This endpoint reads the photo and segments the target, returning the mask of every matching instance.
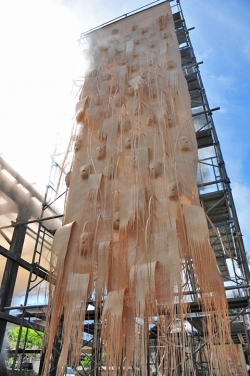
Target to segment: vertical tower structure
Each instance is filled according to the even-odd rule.
[[[230,181],[227,174],[224,161],[212,116],[213,111],[219,110],[219,108],[210,108],[198,66],[204,62],[197,62],[189,35],[189,30],[186,25],[181,6],[179,1],[173,1],[175,12],[173,15],[175,23],[176,33],[179,45],[181,56],[181,62],[184,74],[187,81],[189,93],[191,98],[191,108],[194,126],[196,134],[199,156],[198,163],[197,182],[201,204],[215,228],[217,229],[219,236],[215,232],[210,223],[210,240],[217,259],[217,263],[221,274],[225,280],[230,280],[230,274],[225,259],[232,257],[239,261],[238,265],[241,270],[239,280],[235,282],[243,281],[248,282],[250,277],[248,263],[238,219],[230,186]]]
[[[178,2],[178,12],[173,15],[168,1],[137,13],[84,35],[89,66],[76,108],[76,120],[79,125],[75,146],[75,156],[67,182],[69,189],[63,227],[56,233],[52,250],[51,267],[57,279],[51,295],[46,334],[46,352],[44,366],[44,376],[48,372],[53,343],[63,313],[64,319],[62,347],[57,367],[57,376],[63,375],[66,363],[79,364],[86,303],[89,295],[94,296],[96,315],[100,310],[102,327],[100,338],[96,327],[94,341],[104,349],[106,374],[145,374],[149,369],[150,327],[155,326],[158,349],[153,355],[161,360],[158,369],[161,374],[191,374],[195,373],[194,357],[190,355],[190,341],[185,329],[186,318],[195,302],[207,318],[203,322],[204,347],[206,347],[206,369],[208,374],[227,375],[244,373],[240,368],[238,353],[232,344],[227,316],[227,304],[221,272],[226,277],[225,255],[234,258],[234,232],[240,233],[236,216],[233,229],[224,210],[220,233],[210,221],[210,235],[217,237],[220,249],[210,247],[205,209],[216,216],[218,205],[223,204],[227,210],[231,195],[227,187],[228,182],[209,108],[202,85],[197,64]],[[201,148],[213,147],[214,155],[209,157],[215,176],[214,181],[204,181],[208,173],[200,159],[200,188],[215,186],[217,190],[201,195],[202,209],[196,182],[198,158],[197,140]],[[231,241],[229,248],[224,241],[222,227]],[[221,259],[217,266],[214,249]],[[244,257],[244,249],[239,247],[239,256]],[[249,271],[243,264],[243,271],[246,275]]]

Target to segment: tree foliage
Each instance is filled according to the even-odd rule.
[[[20,342],[19,347],[23,348],[25,344],[26,332],[27,334],[26,344],[25,348],[30,349],[34,348],[41,349],[42,347],[43,335],[45,335],[41,332],[36,332],[36,331],[32,329],[22,328],[22,330]],[[9,345],[10,349],[15,349],[16,347],[17,342],[19,333],[19,327],[17,327],[13,329],[9,329],[9,331],[7,337],[7,341]]]
[[[81,364],[84,370],[87,371],[85,370],[90,370],[91,368],[91,358],[87,356],[84,356],[81,361]]]

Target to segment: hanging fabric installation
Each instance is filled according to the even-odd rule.
[[[197,144],[192,120],[190,100],[187,84],[182,71],[180,54],[172,15],[169,3],[165,2],[86,34],[88,47],[87,56],[89,66],[76,108],[76,121],[79,126],[71,171],[67,178],[68,194],[63,227],[56,233],[52,253],[51,267],[57,279],[56,284],[51,290],[45,341],[46,352],[43,375],[48,373],[54,339],[60,324],[61,316],[64,315],[62,345],[56,376],[63,376],[66,364],[79,365],[83,334],[83,325],[87,299],[92,294],[96,310],[100,310],[102,327],[100,337],[94,339],[101,344],[105,358],[105,375],[136,374],[146,374],[150,327],[156,326],[159,351],[159,375],[178,374],[193,375],[193,359],[200,360],[190,353],[189,340],[185,330],[185,319],[189,311],[189,305],[193,298],[187,291],[196,290],[196,299],[206,317],[203,323],[204,343],[209,354],[206,361],[209,374],[224,375],[237,374],[238,360],[231,348],[230,330],[226,315],[227,304],[222,280],[217,269],[215,256],[210,245],[206,217],[200,205],[196,182],[197,166]]]

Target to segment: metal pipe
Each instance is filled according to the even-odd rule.
[[[230,180],[227,178],[223,178],[213,181],[208,182],[200,184],[197,184],[198,188],[203,188],[201,187],[205,186],[213,185],[221,183],[230,184]]]
[[[18,181],[12,182],[1,170],[0,172],[0,190],[13,201],[20,207],[27,206],[29,206],[30,212],[34,213],[33,214],[33,215],[38,216],[38,212],[40,215],[40,206],[31,200],[31,195],[30,193],[26,193],[17,185]]]
[[[0,233],[6,241],[7,243],[11,244],[11,241],[5,233],[0,229]]]
[[[42,204],[43,202],[43,196],[29,183],[16,171],[0,156],[0,164],[3,170],[4,169],[5,170],[16,179],[18,183],[19,183],[28,190],[32,197],[36,197]]]
[[[214,111],[220,110],[220,107],[218,107],[211,109],[207,110],[197,113],[192,113],[192,117],[193,117],[205,114],[212,115],[211,113]]]
[[[214,208],[222,201],[225,199],[225,196],[224,196],[212,206],[206,211],[206,214],[212,210]]]
[[[237,289],[249,288],[250,286],[249,284],[241,284],[243,285],[238,285],[228,286],[224,287],[226,291],[229,291]],[[199,291],[195,291],[189,290],[191,291],[185,291],[184,290],[183,295],[190,295],[200,293]]]
[[[8,228],[15,227],[21,225],[25,225],[33,223],[39,223],[44,221],[54,219],[61,218],[65,215],[62,214],[62,215],[53,216],[44,218],[38,218],[35,220],[33,220],[25,222],[19,222],[13,223],[10,225],[1,227],[0,230],[2,230]]]
[[[29,211],[31,216],[35,218],[39,218],[41,213],[41,205],[33,200],[32,199],[32,193],[25,193],[22,188],[17,185],[18,181],[13,182],[7,175],[0,171],[0,190],[13,201],[17,204],[19,208],[26,207]],[[51,224],[47,224],[47,226],[51,226],[51,228],[55,229],[61,226],[61,222],[57,219],[56,223]],[[18,226],[19,223],[15,223],[17,224],[2,227],[1,230],[13,227]],[[48,209],[48,214],[54,214],[52,208]],[[52,217],[47,217],[53,219],[60,218],[60,216],[54,216]],[[37,222],[36,219],[33,223]]]
[[[49,251],[51,251],[52,243],[51,245],[49,242],[45,241],[49,244],[50,244],[50,248],[46,245],[42,243],[42,241],[40,240],[37,242]],[[27,236],[28,236],[32,239],[36,241],[37,237],[32,235],[31,233],[28,233],[28,230],[32,230],[30,228],[28,229],[27,227]],[[41,238],[39,235],[39,239]],[[35,231],[34,232],[35,234]]]
[[[8,311],[13,310],[25,310],[39,308],[46,308],[49,306],[45,304],[41,305],[37,304],[39,305],[35,305],[23,306],[24,305],[9,307],[4,307],[4,310]]]
[[[42,239],[44,243],[48,244],[50,248],[46,248],[50,250],[52,246],[52,243],[51,243],[45,239],[42,238],[40,234],[39,236],[39,240],[40,239]],[[37,236],[37,232],[32,229],[28,226],[27,227],[27,232],[30,231],[32,233],[36,236]],[[32,237],[31,234],[26,233],[28,234],[26,235],[28,235],[34,239],[36,240],[36,237]],[[42,244],[42,241],[40,240],[39,243]]]

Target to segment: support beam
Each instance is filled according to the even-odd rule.
[[[22,322],[20,318],[1,311],[0,312],[0,319],[1,321],[6,323],[7,324],[8,322],[19,326],[22,324],[22,326],[27,328],[31,328],[37,331],[43,332],[44,331],[44,327],[36,324],[34,323],[29,323],[29,322],[25,320]],[[15,351],[14,349],[13,351]]]
[[[26,193],[22,190],[22,188],[18,186],[17,181],[15,182],[11,181],[0,169],[0,190],[15,203],[17,204],[19,208],[26,206],[30,210],[30,214],[29,218],[25,220],[19,217],[17,222],[15,224],[2,227],[1,226],[1,230],[12,227],[18,226],[19,224],[18,222],[27,222],[30,217],[38,218],[40,219],[29,223],[39,222],[46,221],[46,229],[50,228],[54,230],[59,227],[61,227],[61,222],[59,219],[63,215],[55,215],[54,211],[50,207],[48,210],[49,217],[42,219],[40,218],[42,206],[31,198],[34,197],[30,192]]]
[[[54,219],[61,218],[65,215],[61,214],[63,215],[57,215],[49,217],[41,218],[37,218],[37,219],[24,222],[18,221],[16,223],[12,223],[11,225],[4,226],[0,228],[1,230],[18,226],[21,224],[24,225],[35,223],[40,223],[49,220]]]
[[[4,311],[3,310],[5,306],[10,306],[12,299],[14,291],[17,275],[19,265],[17,261],[10,258],[8,258],[6,264],[2,281],[0,292],[0,311]],[[9,253],[15,256],[20,257],[22,252],[26,231],[26,225],[22,225],[15,227],[13,234],[10,248]],[[30,211],[28,207],[24,206],[19,210],[18,219],[21,221],[26,222],[30,217]],[[1,351],[5,334],[7,322],[8,321],[0,319],[0,351]]]
[[[223,178],[221,179],[220,179],[213,181],[203,183],[199,184],[197,184],[198,188],[203,188],[201,187],[212,185],[223,183],[228,184],[230,184],[230,180],[227,178]]]
[[[15,261],[20,266],[26,270],[30,272],[31,269],[32,271],[32,273],[36,275],[42,279],[47,280],[48,280],[49,275],[49,271],[45,270],[41,270],[37,264],[33,265],[23,259],[17,255],[7,250],[1,246],[0,247],[0,254],[8,259]],[[53,283],[55,282],[53,278],[52,282],[51,280],[49,281]]]
[[[28,349],[18,348],[18,354],[39,354],[41,353],[41,349]],[[15,350],[9,349],[8,349],[5,351],[9,354],[13,355],[15,354]]]
[[[193,117],[205,114],[212,115],[212,112],[215,111],[220,110],[220,107],[218,107],[211,109],[202,111],[198,113],[193,113],[192,116]]]
[[[7,171],[11,176],[15,178],[17,182],[27,189],[31,195],[31,196],[37,198],[42,204],[43,202],[43,195],[42,195],[29,183],[16,171],[0,156],[0,163],[1,169],[3,169]]]
[[[0,233],[3,237],[7,243],[11,244],[11,241],[5,233],[0,229]]]

